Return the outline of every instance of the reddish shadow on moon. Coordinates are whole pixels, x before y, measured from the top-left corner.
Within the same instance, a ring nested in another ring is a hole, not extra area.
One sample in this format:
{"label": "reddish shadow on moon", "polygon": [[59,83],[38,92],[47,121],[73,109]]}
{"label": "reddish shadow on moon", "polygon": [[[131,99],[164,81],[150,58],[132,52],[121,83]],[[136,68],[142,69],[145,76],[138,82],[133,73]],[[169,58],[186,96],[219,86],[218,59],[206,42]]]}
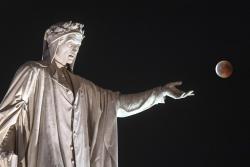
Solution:
{"label": "reddish shadow on moon", "polygon": [[227,78],[231,76],[233,72],[233,67],[232,65],[229,61],[225,60],[221,60],[223,61],[218,62],[215,68],[216,73],[219,77],[223,78]]}

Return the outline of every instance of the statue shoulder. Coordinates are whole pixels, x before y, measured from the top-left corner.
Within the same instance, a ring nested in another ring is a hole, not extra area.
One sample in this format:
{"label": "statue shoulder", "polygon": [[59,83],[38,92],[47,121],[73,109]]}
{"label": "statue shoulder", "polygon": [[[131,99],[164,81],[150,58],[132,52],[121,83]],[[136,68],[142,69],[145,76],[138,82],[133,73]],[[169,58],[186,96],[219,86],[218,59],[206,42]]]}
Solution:
{"label": "statue shoulder", "polygon": [[23,65],[29,66],[35,68],[44,68],[48,67],[47,63],[43,61],[29,61],[27,62]]}
{"label": "statue shoulder", "polygon": [[81,88],[83,88],[91,90],[104,90],[104,89],[92,81],[85,78],[81,78],[83,77],[79,78],[81,79]]}
{"label": "statue shoulder", "polygon": [[84,86],[93,84],[94,83],[89,80],[85,78],[84,78],[81,76],[77,74],[71,72],[70,71],[71,75],[73,75],[78,82],[80,82],[81,86]]}
{"label": "statue shoulder", "polygon": [[82,84],[85,85],[95,85],[93,82],[85,78],[78,76],[81,81]]}
{"label": "statue shoulder", "polygon": [[49,67],[48,66],[44,61],[27,61],[27,62],[22,65],[21,65],[19,69],[26,69],[29,68],[27,69],[39,70],[45,68]]}

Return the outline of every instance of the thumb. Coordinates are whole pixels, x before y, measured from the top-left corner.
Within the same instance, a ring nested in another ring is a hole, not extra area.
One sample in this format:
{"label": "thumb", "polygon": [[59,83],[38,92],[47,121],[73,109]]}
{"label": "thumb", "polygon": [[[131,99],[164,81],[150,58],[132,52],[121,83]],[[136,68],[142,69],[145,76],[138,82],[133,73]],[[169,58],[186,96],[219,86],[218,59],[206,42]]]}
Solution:
{"label": "thumb", "polygon": [[172,82],[171,85],[174,86],[178,86],[182,85],[182,81],[175,81],[177,82]]}

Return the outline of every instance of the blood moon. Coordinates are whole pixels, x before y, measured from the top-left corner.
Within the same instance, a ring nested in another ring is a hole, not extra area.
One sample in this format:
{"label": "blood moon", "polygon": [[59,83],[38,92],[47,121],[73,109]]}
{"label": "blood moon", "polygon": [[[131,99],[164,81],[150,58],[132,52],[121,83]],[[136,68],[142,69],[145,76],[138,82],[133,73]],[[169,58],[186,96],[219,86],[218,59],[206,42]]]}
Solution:
{"label": "blood moon", "polygon": [[215,68],[216,73],[219,77],[223,78],[227,78],[231,76],[233,71],[233,67],[231,63],[230,62],[226,60],[221,60],[223,61],[218,62]]}

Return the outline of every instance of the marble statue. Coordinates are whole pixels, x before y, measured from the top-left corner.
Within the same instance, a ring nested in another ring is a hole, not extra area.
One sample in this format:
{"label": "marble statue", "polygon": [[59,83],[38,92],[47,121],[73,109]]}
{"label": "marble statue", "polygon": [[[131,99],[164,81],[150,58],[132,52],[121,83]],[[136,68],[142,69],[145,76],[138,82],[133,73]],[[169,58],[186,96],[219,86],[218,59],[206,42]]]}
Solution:
{"label": "marble statue", "polygon": [[5,96],[0,105],[0,167],[74,167],[118,167],[117,117],[125,117],[139,113],[159,103],[164,103],[164,98],[168,96],[175,99],[179,99],[194,95],[192,91],[184,92],[176,88],[182,82],[174,82],[142,92],[133,94],[123,94],[102,88],[92,82],[73,73],[73,69],[78,50],[84,37],[83,25],[79,23],[69,21],[52,25],[45,33],[44,40],[43,52],[41,61],[31,61],[24,64],[17,71]]}

